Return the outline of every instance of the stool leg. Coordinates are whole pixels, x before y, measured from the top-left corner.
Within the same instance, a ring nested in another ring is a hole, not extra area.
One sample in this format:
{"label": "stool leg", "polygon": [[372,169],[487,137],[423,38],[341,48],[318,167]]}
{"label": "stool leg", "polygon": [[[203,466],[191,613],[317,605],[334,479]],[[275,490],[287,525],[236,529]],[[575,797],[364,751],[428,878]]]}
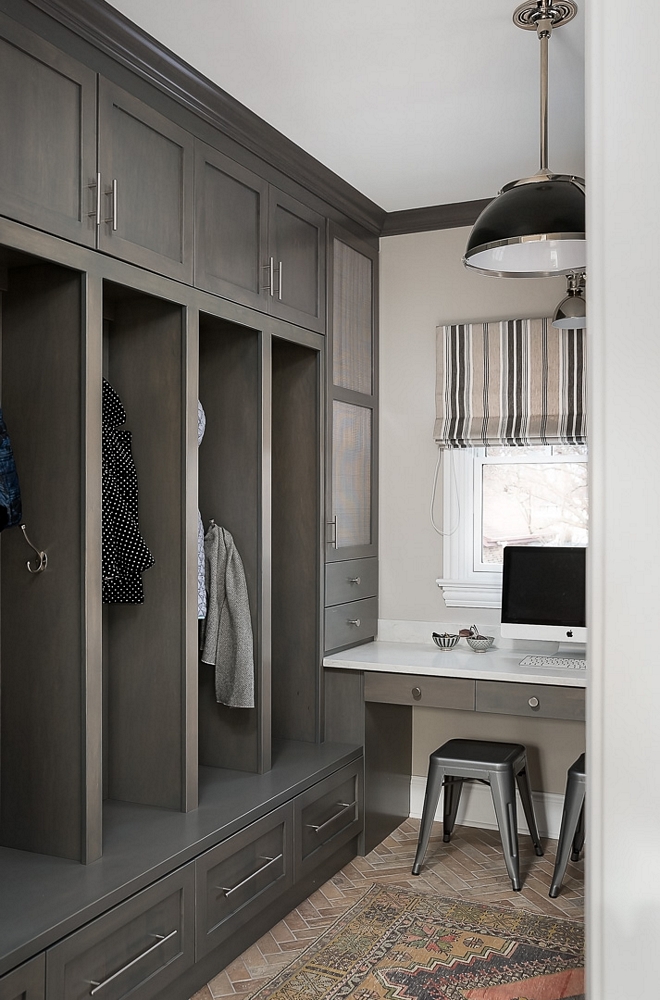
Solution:
{"label": "stool leg", "polygon": [[443,769],[431,756],[425,792],[425,797],[419,834],[418,845],[412,871],[412,875],[419,875],[427,848],[438,803],[444,775]]}
{"label": "stool leg", "polygon": [[521,798],[522,805],[532,841],[535,848],[535,852],[537,856],[543,856],[543,849],[541,845],[538,829],[535,817],[530,783],[526,767],[516,775],[516,779]]}
{"label": "stool leg", "polygon": [[583,802],[576,832],[573,840],[573,844],[571,856],[571,861],[578,861],[579,859],[580,853],[584,845],[585,835],[584,802]]}
{"label": "stool leg", "polygon": [[549,893],[550,898],[557,898],[565,872],[572,843],[577,831],[580,815],[584,804],[585,792],[583,783],[574,781],[569,773],[566,789],[559,841],[558,842],[556,861]]}
{"label": "stool leg", "polygon": [[444,784],[443,825],[443,842],[449,842],[454,827],[463,785],[463,779],[454,777],[446,776]]}
{"label": "stool leg", "polygon": [[498,823],[505,863],[514,891],[520,891],[521,887],[519,868],[518,839],[517,832],[517,815],[513,769],[502,772],[491,772],[489,777],[492,796]]}

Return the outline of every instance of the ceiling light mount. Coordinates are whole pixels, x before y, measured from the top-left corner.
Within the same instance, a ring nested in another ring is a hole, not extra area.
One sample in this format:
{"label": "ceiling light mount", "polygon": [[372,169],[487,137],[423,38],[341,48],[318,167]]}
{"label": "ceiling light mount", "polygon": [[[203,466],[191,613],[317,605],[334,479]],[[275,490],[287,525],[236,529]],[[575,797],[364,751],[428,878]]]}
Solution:
{"label": "ceiling light mount", "polygon": [[[574,18],[577,13],[577,5],[570,0],[564,0],[554,3],[549,0],[538,0],[538,2],[524,3],[517,7],[513,15],[514,24],[518,27],[526,30],[541,31],[550,33],[552,29],[561,26]],[[550,21],[549,29],[544,22]]]}
{"label": "ceiling light mount", "polygon": [[586,264],[585,210],[584,179],[571,175],[554,173],[548,169],[548,45],[552,30],[572,20],[577,12],[577,5],[571,0],[536,0],[519,6],[514,13],[513,22],[523,29],[536,31],[540,44],[540,91],[539,170],[534,176],[522,178],[504,185],[499,194],[480,215],[471,232],[463,261],[466,266],[479,272],[501,277],[543,277],[584,271]]}

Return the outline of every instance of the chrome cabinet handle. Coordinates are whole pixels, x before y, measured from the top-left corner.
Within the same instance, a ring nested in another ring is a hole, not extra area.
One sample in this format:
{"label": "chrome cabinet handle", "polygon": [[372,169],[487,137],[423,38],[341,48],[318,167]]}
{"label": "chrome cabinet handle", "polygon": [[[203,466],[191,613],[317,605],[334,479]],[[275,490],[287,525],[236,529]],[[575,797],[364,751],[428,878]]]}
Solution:
{"label": "chrome cabinet handle", "polygon": [[347,620],[347,624],[352,625],[358,627],[360,627],[361,623],[361,618],[356,618],[358,619],[351,620]]}
{"label": "chrome cabinet handle", "polygon": [[422,696],[422,691],[420,687],[416,686],[411,689],[412,697],[416,700],[420,700]]}
{"label": "chrome cabinet handle", "polygon": [[274,864],[282,858],[284,854],[280,853],[276,857],[272,858],[263,857],[259,860],[264,860],[266,863],[258,868],[257,870],[232,887],[229,888],[221,886],[215,886],[216,889],[224,893],[225,897],[229,897],[233,893],[248,883],[258,875]]}
{"label": "chrome cabinet handle", "polygon": [[315,824],[306,824],[307,827],[314,830],[318,834],[326,827],[341,816],[350,809],[354,808],[356,804],[355,799],[352,803],[346,803],[340,802],[336,804],[342,807],[339,812],[336,813],[323,823],[319,825]]}
{"label": "chrome cabinet handle", "polygon": [[348,579],[348,583],[351,584],[360,585],[361,581],[361,579],[358,575],[358,577]]}
{"label": "chrome cabinet handle", "polygon": [[532,708],[534,709],[539,707],[540,703],[538,698],[536,697],[531,697],[528,701],[528,705]]}
{"label": "chrome cabinet handle", "polygon": [[111,223],[113,232],[117,230],[117,221],[118,213],[117,209],[118,205],[118,186],[117,179],[113,178],[111,190],[107,193],[111,195],[111,216],[105,219],[105,223]]}
{"label": "chrome cabinet handle", "polygon": [[88,213],[88,217],[94,217],[96,226],[100,226],[101,220],[101,174],[99,171],[96,175],[96,182],[89,185],[90,190],[96,190],[95,203],[95,209]]}
{"label": "chrome cabinet handle", "polygon": [[337,548],[337,515],[330,521],[326,522],[328,527],[333,526],[333,536],[331,540],[326,543],[331,545],[335,548]]}
{"label": "chrome cabinet handle", "polygon": [[282,298],[282,262],[280,259],[278,266],[278,298],[281,302]]}
{"label": "chrome cabinet handle", "polygon": [[274,295],[274,259],[271,255],[269,259],[269,263],[262,265],[262,270],[267,270],[269,273],[269,281],[263,286],[265,290],[268,290],[271,297]]}
{"label": "chrome cabinet handle", "polygon": [[150,946],[143,952],[120,969],[104,980],[100,982],[92,981],[88,984],[94,987],[89,991],[89,995],[93,996],[98,992],[140,961],[176,935],[179,931],[175,929],[166,935],[154,934],[152,936],[158,939],[154,944]]}

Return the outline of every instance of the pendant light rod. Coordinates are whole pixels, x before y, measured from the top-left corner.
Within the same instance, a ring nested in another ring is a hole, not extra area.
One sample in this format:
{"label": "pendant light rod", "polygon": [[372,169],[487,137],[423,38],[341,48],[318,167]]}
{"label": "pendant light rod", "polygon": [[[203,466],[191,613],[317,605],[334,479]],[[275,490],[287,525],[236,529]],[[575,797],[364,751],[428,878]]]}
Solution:
{"label": "pendant light rod", "polygon": [[548,46],[551,28],[550,31],[539,34],[541,55],[540,64],[540,172],[548,172]]}

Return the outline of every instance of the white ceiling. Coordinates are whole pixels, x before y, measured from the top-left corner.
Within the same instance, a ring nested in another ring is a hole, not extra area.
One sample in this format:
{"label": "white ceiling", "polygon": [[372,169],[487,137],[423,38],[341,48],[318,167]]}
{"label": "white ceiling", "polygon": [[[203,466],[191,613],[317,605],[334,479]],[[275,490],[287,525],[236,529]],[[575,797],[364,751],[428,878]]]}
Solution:
{"label": "white ceiling", "polygon": [[[534,173],[538,165],[539,44],[534,33],[517,29],[512,21],[515,0],[249,0],[112,0],[113,6],[387,211],[491,197],[505,182]],[[584,1],[575,20],[555,31],[550,42],[550,169],[584,175]]]}

